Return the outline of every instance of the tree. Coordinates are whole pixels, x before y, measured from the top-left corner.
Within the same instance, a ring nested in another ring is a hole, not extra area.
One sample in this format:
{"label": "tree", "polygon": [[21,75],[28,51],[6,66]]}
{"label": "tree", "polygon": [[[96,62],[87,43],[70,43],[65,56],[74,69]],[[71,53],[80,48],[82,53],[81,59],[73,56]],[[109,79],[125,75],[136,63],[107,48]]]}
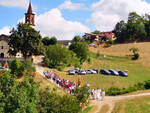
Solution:
{"label": "tree", "polygon": [[8,72],[7,74],[1,77],[0,80],[0,98],[3,97],[3,99],[0,99],[0,111],[2,111],[2,113],[38,113],[37,105],[39,102],[39,86],[35,83],[33,79],[28,77],[29,75],[24,78],[23,82],[19,83],[17,82],[15,77],[11,76],[10,72],[9,74]]}
{"label": "tree", "polygon": [[134,53],[132,54],[134,54],[138,53],[139,49],[134,47],[129,49],[131,50],[130,51]]}
{"label": "tree", "polygon": [[63,45],[52,45],[48,46],[46,50],[46,54],[44,60],[45,64],[48,64],[48,67],[55,68],[59,66],[61,66],[66,65],[66,66],[71,64],[72,62],[72,57],[74,56],[73,52],[68,50],[67,48],[62,46]]}
{"label": "tree", "polygon": [[26,59],[27,57],[31,57],[33,55],[37,55],[42,54],[44,50],[43,48],[41,39],[42,39],[41,35],[34,29],[27,24],[25,24],[19,23],[17,27],[17,29],[15,29],[13,28],[11,32],[9,43],[10,48],[9,52],[10,54],[15,56],[18,52],[21,52],[24,58]]}
{"label": "tree", "polygon": [[116,25],[114,30],[112,31],[116,34],[115,35],[117,38],[116,42],[117,42],[121,43],[125,41],[126,34],[125,36],[125,34],[126,30],[125,32],[126,28],[126,24],[123,20],[119,22],[116,24]]}
{"label": "tree", "polygon": [[88,91],[89,91],[89,88],[87,86],[83,86],[81,87],[77,87],[75,90],[75,96],[79,102],[79,103],[83,104],[81,105],[87,104],[87,99],[88,99],[90,95]]}
{"label": "tree", "polygon": [[80,36],[76,36],[73,38],[73,42],[78,42],[82,41],[81,37]]}
{"label": "tree", "polygon": [[80,104],[77,100],[77,99],[71,96],[65,95],[66,96],[61,96],[53,92],[43,91],[41,91],[40,94],[41,95],[40,98],[39,112],[42,113],[79,113],[81,109]]}
{"label": "tree", "polygon": [[16,59],[11,62],[10,70],[11,68],[11,73],[17,76],[19,76],[23,74],[24,68],[22,63],[17,59]]}
{"label": "tree", "polygon": [[42,40],[43,44],[46,46],[50,45],[49,44],[50,38],[48,37],[44,37]]}
{"label": "tree", "polygon": [[139,49],[134,47],[129,49],[131,50],[129,51],[133,52],[133,56],[135,57],[132,57],[132,60],[137,60],[139,57],[139,52],[138,54],[139,50]]}
{"label": "tree", "polygon": [[77,56],[80,60],[81,64],[86,60],[88,59],[89,53],[88,47],[87,43],[83,42],[74,42],[70,45],[69,49],[76,53]]}
{"label": "tree", "polygon": [[49,41],[49,45],[56,45],[57,43],[57,38],[55,37],[51,37],[51,39]]}
{"label": "tree", "polygon": [[129,12],[128,21],[128,22],[126,26],[127,34],[128,41],[141,41],[145,39],[147,34],[146,33],[145,29],[144,22],[143,18],[135,12],[131,12],[130,14]]}
{"label": "tree", "polygon": [[91,32],[94,34],[98,34],[102,33],[98,30],[93,31],[95,32]]}

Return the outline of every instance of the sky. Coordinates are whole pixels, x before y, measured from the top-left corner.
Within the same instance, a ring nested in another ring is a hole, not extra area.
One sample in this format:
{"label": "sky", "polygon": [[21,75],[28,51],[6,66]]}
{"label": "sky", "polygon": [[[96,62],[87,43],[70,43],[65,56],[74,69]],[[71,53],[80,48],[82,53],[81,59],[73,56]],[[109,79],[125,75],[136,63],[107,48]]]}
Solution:
{"label": "sky", "polygon": [[76,35],[83,35],[87,32],[91,32],[96,30],[100,30],[101,32],[106,31],[112,31],[114,28],[117,22],[121,20],[127,20],[129,12],[133,12],[134,11],[138,13],[139,15],[143,15],[146,13],[150,14],[150,0],[29,0],[0,0],[0,34],[3,34],[10,35],[10,32],[13,27],[16,28],[17,24],[20,22],[24,22],[24,15],[27,11],[29,3],[30,2],[32,3],[33,11],[36,15],[35,22],[36,20],[36,30],[40,31],[40,32],[43,37],[47,36],[51,37],[54,36],[59,40],[70,40]]}

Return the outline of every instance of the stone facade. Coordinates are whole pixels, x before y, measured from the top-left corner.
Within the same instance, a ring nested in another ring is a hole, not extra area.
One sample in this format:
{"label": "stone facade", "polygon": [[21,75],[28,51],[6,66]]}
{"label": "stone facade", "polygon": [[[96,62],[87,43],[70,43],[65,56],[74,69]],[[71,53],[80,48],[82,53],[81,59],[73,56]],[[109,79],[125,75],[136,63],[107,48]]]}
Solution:
{"label": "stone facade", "polygon": [[9,52],[8,54],[9,49],[8,40],[9,40],[9,36],[5,35],[0,35],[0,58],[6,58],[10,57]]}

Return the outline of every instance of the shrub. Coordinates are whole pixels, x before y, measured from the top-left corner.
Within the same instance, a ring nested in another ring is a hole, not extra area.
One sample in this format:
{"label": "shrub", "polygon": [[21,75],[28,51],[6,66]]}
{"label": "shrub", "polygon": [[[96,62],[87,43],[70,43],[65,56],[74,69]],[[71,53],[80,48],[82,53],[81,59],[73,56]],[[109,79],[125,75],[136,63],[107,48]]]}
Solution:
{"label": "shrub", "polygon": [[88,99],[90,94],[89,94],[88,90],[89,92],[89,88],[86,86],[81,86],[83,87],[79,87],[75,89],[75,97],[77,98],[78,102],[82,104],[82,105],[87,104],[87,99]]}
{"label": "shrub", "polygon": [[139,90],[148,89],[150,89],[150,80],[146,81],[143,83],[140,82],[128,88],[124,88],[120,89],[122,88],[111,87],[106,90],[105,90],[107,95],[113,96],[118,95],[124,94],[132,92]]}
{"label": "shrub", "polygon": [[144,82],[144,85],[145,89],[150,89],[150,80],[148,80]]}
{"label": "shrub", "polygon": [[139,54],[137,53],[133,55],[135,56],[131,59],[133,60],[135,60],[139,59]]}
{"label": "shrub", "polygon": [[17,76],[23,75],[22,74],[24,70],[23,64],[17,59],[16,59],[11,62],[10,70],[11,68],[11,73]]}
{"label": "shrub", "polygon": [[114,45],[114,40],[108,40],[107,43],[112,45],[113,43]]}
{"label": "shrub", "polygon": [[34,71],[35,73],[36,70],[34,66],[33,67],[32,63],[30,59],[26,59],[26,60],[23,65],[25,70],[30,71]]}

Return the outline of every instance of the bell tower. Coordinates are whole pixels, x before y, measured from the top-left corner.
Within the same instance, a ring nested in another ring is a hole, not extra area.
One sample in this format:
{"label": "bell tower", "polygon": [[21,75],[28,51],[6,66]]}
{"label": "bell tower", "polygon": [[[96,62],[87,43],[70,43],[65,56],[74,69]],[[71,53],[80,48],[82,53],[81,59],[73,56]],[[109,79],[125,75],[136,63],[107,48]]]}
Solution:
{"label": "bell tower", "polygon": [[35,15],[36,14],[32,13],[32,8],[31,3],[30,1],[27,13],[25,13],[25,23],[31,25],[31,27],[35,27]]}

